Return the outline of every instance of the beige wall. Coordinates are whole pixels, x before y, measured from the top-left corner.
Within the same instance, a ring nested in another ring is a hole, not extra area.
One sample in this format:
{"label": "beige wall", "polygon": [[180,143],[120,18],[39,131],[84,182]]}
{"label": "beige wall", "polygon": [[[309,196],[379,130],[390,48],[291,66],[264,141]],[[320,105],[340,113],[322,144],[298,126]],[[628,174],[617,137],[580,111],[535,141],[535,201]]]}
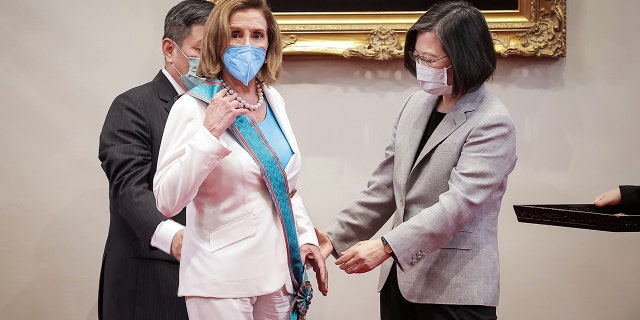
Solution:
{"label": "beige wall", "polygon": [[[0,317],[8,319],[96,319],[98,278],[102,251],[108,226],[107,182],[97,160],[98,137],[104,116],[114,96],[153,77],[161,65],[160,42],[163,16],[175,1],[71,1],[23,0],[0,2],[1,75],[0,144],[2,155],[0,170]],[[512,204],[587,203],[598,193],[622,183],[640,184],[636,122],[640,118],[638,80],[640,43],[635,42],[640,5],[632,1],[570,0],[568,4],[568,57],[560,60],[501,59],[489,88],[503,100],[512,113],[518,133],[518,164],[511,176],[500,219],[502,290],[499,318],[514,320],[563,319],[603,320],[640,320],[640,249],[640,233],[620,234],[517,223]],[[305,160],[300,189],[316,225],[326,227],[333,215],[352,201],[383,154],[397,112],[407,96],[419,86],[403,69],[400,61],[382,62],[351,60],[286,61],[278,88],[285,97]],[[318,291],[311,307],[310,319],[376,319],[378,314],[377,271],[359,276],[346,276],[332,265],[330,295],[323,298]]]}

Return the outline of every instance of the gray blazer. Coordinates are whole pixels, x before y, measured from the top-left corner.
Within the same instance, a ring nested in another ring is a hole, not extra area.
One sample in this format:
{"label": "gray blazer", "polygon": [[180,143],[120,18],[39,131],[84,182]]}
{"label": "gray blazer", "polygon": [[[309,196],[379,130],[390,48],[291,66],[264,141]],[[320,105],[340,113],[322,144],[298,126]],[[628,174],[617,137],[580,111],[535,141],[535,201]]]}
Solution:
{"label": "gray blazer", "polygon": [[[366,188],[353,205],[338,214],[335,222],[327,231],[336,252],[344,251],[359,241],[370,239],[392,217],[393,229],[384,235],[394,251],[398,268],[399,289],[408,301],[419,303],[480,305],[497,306],[499,294],[499,266],[497,236],[498,215],[507,183],[507,177],[516,164],[516,141],[514,124],[505,106],[483,86],[476,91],[463,96],[437,127],[414,163],[415,156],[429,117],[438,99],[420,90],[411,96],[402,110],[395,125],[392,140],[385,150],[385,158],[374,172]],[[393,259],[389,259],[381,265],[379,291],[383,286],[392,267]]]}

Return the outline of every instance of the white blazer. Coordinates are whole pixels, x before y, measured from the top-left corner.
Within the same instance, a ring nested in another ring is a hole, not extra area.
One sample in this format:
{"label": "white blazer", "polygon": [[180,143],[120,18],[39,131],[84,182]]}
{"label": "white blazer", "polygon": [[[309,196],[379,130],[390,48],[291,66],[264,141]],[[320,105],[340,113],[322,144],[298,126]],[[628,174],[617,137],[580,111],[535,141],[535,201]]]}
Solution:
{"label": "white blazer", "polygon": [[[181,253],[179,295],[224,298],[256,296],[274,292],[285,286],[289,293],[293,292],[289,273],[286,246],[280,221],[256,163],[228,130],[217,139],[203,125],[207,104],[185,94],[176,101],[169,115],[162,139],[153,189],[158,209],[167,217],[173,216],[186,206],[186,226]],[[267,100],[294,153],[285,169],[290,190],[295,189],[301,166],[301,160],[298,146],[285,110],[284,100],[274,88],[264,85],[263,90]],[[307,243],[319,245],[312,224],[300,197],[297,192],[291,200],[300,246]]]}

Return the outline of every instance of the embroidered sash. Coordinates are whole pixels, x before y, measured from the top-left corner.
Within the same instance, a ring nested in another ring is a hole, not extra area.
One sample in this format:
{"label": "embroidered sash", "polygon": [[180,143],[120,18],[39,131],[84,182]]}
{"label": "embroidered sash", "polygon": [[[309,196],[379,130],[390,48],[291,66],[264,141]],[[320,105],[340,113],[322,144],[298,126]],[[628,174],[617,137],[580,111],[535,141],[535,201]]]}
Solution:
{"label": "embroidered sash", "polygon": [[[276,210],[281,222],[284,233],[289,263],[289,270],[295,293],[291,303],[290,316],[292,320],[304,320],[312,297],[312,288],[303,265],[298,243],[296,227],[289,195],[289,191],[286,174],[279,161],[276,154],[270,147],[255,121],[249,117],[243,115],[238,117],[229,128],[238,141],[251,156],[259,167],[266,186],[270,194]],[[188,94],[209,104],[214,95],[221,89],[221,84],[215,80],[211,82],[207,81],[191,89]]]}

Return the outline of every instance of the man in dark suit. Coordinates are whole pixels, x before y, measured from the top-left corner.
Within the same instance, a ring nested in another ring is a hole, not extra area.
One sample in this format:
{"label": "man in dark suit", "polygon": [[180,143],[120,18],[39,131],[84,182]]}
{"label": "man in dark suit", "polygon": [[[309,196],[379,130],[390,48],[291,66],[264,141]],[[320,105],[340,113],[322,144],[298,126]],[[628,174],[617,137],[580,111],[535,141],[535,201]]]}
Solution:
{"label": "man in dark suit", "polygon": [[162,48],[165,59],[165,66],[152,81],[132,89],[120,95],[114,100],[106,117],[100,137],[99,159],[109,181],[110,215],[110,224],[102,262],[99,289],[98,317],[102,320],[188,319],[184,299],[177,296],[179,265],[185,219],[184,211],[169,220],[157,211],[152,186],[161,139],[170,108],[178,95],[183,93],[194,84],[193,70],[199,59],[205,22],[214,4],[204,0],[184,0],[168,11],[165,21]]}

